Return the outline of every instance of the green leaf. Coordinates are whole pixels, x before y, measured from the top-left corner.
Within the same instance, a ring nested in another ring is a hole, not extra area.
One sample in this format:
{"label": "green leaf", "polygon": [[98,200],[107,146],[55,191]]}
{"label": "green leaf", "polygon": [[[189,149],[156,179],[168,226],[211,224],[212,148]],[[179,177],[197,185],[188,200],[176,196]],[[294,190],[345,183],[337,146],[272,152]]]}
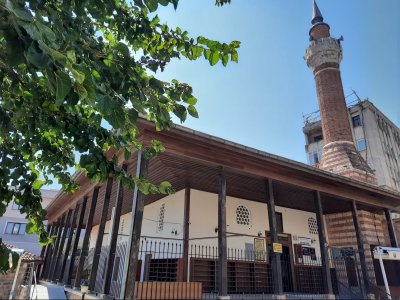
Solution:
{"label": "green leaf", "polygon": [[181,122],[184,122],[186,120],[187,116],[187,112],[185,106],[178,104],[177,104],[173,110],[173,113],[179,118]]}
{"label": "green leaf", "polygon": [[235,50],[233,50],[231,54],[231,60],[237,63],[238,63],[238,52]]}
{"label": "green leaf", "polygon": [[222,57],[222,62],[223,66],[226,66],[229,60],[229,55],[226,53],[224,53]]}
{"label": "green leaf", "polygon": [[85,74],[83,72],[79,71],[76,69],[71,67],[71,68],[68,69],[71,71],[71,72],[75,80],[80,84],[82,84],[84,82],[85,78]]}
{"label": "green leaf", "polygon": [[36,233],[38,229],[36,225],[37,224],[32,223],[30,219],[30,221],[26,226],[26,233],[30,234],[35,233]]}
{"label": "green leaf", "polygon": [[131,108],[132,109],[128,109],[127,114],[128,120],[132,123],[130,124],[135,124],[136,122],[138,117],[138,113],[135,109]]}
{"label": "green leaf", "polygon": [[209,56],[209,61],[211,65],[212,66],[213,66],[219,61],[220,57],[219,53],[215,51],[212,51],[210,57]]}
{"label": "green leaf", "polygon": [[28,63],[32,63],[35,66],[39,68],[45,67],[49,65],[50,61],[49,57],[46,55],[42,53],[39,53],[33,45],[31,45],[25,55],[26,59],[27,59]]}
{"label": "green leaf", "polygon": [[151,87],[156,90],[160,93],[163,94],[164,92],[164,87],[163,82],[153,77],[151,79],[150,77],[149,83],[150,87]]}
{"label": "green leaf", "polygon": [[158,0],[144,0],[146,5],[150,12],[154,12],[157,9],[158,5]]}
{"label": "green leaf", "polygon": [[54,32],[47,26],[43,24],[42,23],[37,21],[35,24],[44,37],[46,37],[47,40],[52,43],[56,41],[56,36]]}
{"label": "green leaf", "polygon": [[45,181],[41,180],[35,180],[32,185],[32,188],[38,190],[45,184]]}
{"label": "green leaf", "polygon": [[71,89],[72,85],[71,80],[69,76],[63,72],[58,71],[60,72],[54,73],[56,78],[56,105],[61,105],[63,102],[65,98]]}
{"label": "green leaf", "polygon": [[187,109],[188,112],[192,117],[197,118],[199,117],[198,113],[196,109],[193,105],[189,105]]}
{"label": "green leaf", "polygon": [[212,52],[208,49],[204,50],[204,55],[205,59],[209,60],[211,53]]}
{"label": "green leaf", "polygon": [[192,52],[195,59],[201,56],[203,52],[203,48],[199,46],[196,46],[192,47]]}
{"label": "green leaf", "polygon": [[88,93],[84,86],[78,83],[75,83],[74,85],[74,89],[78,95],[81,100],[83,100],[87,98],[88,97]]}
{"label": "green leaf", "polygon": [[96,98],[96,105],[97,109],[104,115],[107,116],[110,114],[111,114],[111,109],[113,105],[112,103],[112,99],[107,95],[98,95]]}
{"label": "green leaf", "polygon": [[121,106],[114,106],[116,107],[112,108],[111,112],[107,118],[106,118],[112,127],[116,129],[124,127],[126,121],[124,112]]}
{"label": "green leaf", "polygon": [[71,62],[72,63],[76,63],[76,55],[74,50],[71,50],[67,51],[67,57]]}
{"label": "green leaf", "polygon": [[177,8],[179,0],[171,0],[173,4],[175,11]]}
{"label": "green leaf", "polygon": [[43,41],[39,40],[38,42],[40,49],[47,53],[50,56],[58,62],[62,64],[63,65],[65,65],[67,61],[67,57],[58,51],[55,50],[46,45]]}
{"label": "green leaf", "polygon": [[115,49],[119,51],[124,57],[130,57],[130,53],[129,49],[127,45],[121,42],[119,42],[115,47]]}
{"label": "green leaf", "polygon": [[160,0],[158,1],[160,5],[161,3],[162,6],[166,6],[171,2],[168,0]]}
{"label": "green leaf", "polygon": [[5,1],[5,5],[8,11],[12,13],[20,19],[24,20],[25,21],[32,21],[33,19],[32,15],[31,14],[28,10],[21,8],[15,7],[12,2],[13,1],[7,0]]}
{"label": "green leaf", "polygon": [[160,183],[159,187],[159,191],[163,194],[168,194],[172,187],[171,183],[166,181],[164,181]]}

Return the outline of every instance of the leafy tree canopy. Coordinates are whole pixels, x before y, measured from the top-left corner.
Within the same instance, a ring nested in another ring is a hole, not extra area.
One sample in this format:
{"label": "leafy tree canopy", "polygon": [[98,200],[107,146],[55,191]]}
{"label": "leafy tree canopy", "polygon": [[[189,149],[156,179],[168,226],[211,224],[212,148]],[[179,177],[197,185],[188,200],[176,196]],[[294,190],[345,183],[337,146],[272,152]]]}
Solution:
{"label": "leafy tree canopy", "polygon": [[[85,0],[78,1],[42,0],[38,1],[12,0],[0,0],[0,217],[4,213],[8,204],[13,201],[20,205],[22,213],[26,213],[29,220],[27,233],[37,233],[42,244],[49,242],[43,222],[46,213],[41,207],[40,188],[56,179],[65,191],[71,192],[78,189],[68,169],[73,167],[84,172],[93,181],[103,181],[111,174],[132,188],[135,184],[145,193],[167,193],[171,187],[167,182],[157,186],[146,181],[126,174],[115,157],[107,158],[104,153],[112,148],[125,151],[126,157],[131,155],[131,145],[138,149],[143,148],[136,138],[136,121],[140,113],[155,123],[157,130],[168,129],[172,124],[171,117],[172,113],[184,122],[188,115],[197,118],[198,114],[195,107],[197,101],[190,86],[175,80],[168,82],[158,80],[154,73],[163,70],[172,59],[184,57],[193,61],[203,56],[212,66],[220,62],[225,66],[230,60],[237,62],[239,42],[222,43],[202,37],[192,38],[188,32],[180,28],[171,28],[161,23],[155,12],[159,5],[166,6],[170,4],[177,8],[178,0],[111,0],[107,1]],[[148,155],[163,151],[162,145],[154,140]],[[229,0],[217,0],[216,4],[221,5]]]}

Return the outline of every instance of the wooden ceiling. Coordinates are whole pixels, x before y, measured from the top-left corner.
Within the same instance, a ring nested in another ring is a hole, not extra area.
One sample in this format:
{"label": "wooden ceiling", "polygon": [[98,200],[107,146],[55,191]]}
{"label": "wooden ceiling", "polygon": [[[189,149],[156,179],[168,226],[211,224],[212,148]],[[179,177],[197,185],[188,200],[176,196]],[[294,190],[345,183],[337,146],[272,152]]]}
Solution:
{"label": "wooden ceiling", "polygon": [[[156,132],[146,123],[142,132],[144,142],[154,139],[162,141],[167,151],[151,160],[149,164],[148,179],[155,184],[168,180],[177,192],[187,186],[196,189],[214,193],[218,193],[218,174],[222,171],[226,174],[227,186],[227,195],[248,200],[262,202],[266,202],[266,178],[272,179],[274,184],[275,205],[307,211],[315,211],[312,191],[317,190],[321,192],[324,214],[346,211],[350,210],[351,200],[356,200],[359,209],[382,212],[382,208],[391,208],[400,207],[400,194],[393,193],[368,185],[307,166],[287,159],[264,153],[225,141],[177,128],[166,132]],[[81,189],[72,195],[62,194],[48,207],[48,217],[50,224],[58,219],[62,214],[71,209],[86,196],[89,200],[87,206],[84,224],[86,222],[91,201],[93,190],[98,184],[91,183],[82,175],[78,175],[77,180],[81,185]],[[105,183],[100,188],[93,224],[98,224],[102,211],[105,192]],[[133,191],[124,190],[124,195],[122,215],[131,211]],[[111,212],[117,197],[118,184],[114,181],[107,217],[108,221],[111,217]],[[128,162],[128,171],[131,175],[136,173],[136,154]],[[149,195],[144,198],[147,205],[159,199],[165,195]]]}
{"label": "wooden ceiling", "polygon": [[[225,174],[227,183],[227,194],[228,196],[260,202],[266,202],[266,179],[261,177],[253,176],[236,172],[227,168],[222,169],[219,167],[207,165],[201,162],[178,156],[164,153],[152,160],[149,165],[148,179],[152,182],[156,184],[166,180],[170,182],[176,191],[183,189],[188,186],[195,189],[213,193],[218,193],[219,183],[219,174],[222,170]],[[279,181],[273,181],[274,194],[275,198],[275,205],[290,208],[313,212],[315,211],[313,194],[311,190],[294,185]],[[322,199],[323,209],[325,214],[347,211],[351,209],[351,201],[330,195],[322,193]],[[105,194],[105,188],[106,184],[104,184],[99,191],[93,224],[98,224],[102,213]],[[122,210],[122,215],[131,212],[133,191],[124,188],[124,194]],[[107,215],[107,220],[111,219],[112,208],[116,203],[118,187],[118,182],[113,181],[111,197]],[[162,198],[165,195],[149,195],[145,197],[145,204],[149,204]],[[84,220],[84,224],[86,224],[89,209],[91,202],[92,189],[87,194],[89,199]],[[370,211],[379,211],[378,207],[365,206],[359,205],[359,208]],[[134,175],[136,167],[135,164],[130,164],[128,171]]]}

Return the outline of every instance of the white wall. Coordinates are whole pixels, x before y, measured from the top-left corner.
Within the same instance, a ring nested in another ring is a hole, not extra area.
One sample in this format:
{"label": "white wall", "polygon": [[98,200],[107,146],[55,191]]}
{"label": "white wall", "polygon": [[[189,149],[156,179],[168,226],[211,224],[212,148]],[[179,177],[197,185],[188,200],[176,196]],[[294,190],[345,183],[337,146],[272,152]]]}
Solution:
{"label": "white wall", "polygon": [[[261,232],[261,238],[265,238],[265,231],[269,231],[267,204],[236,198],[227,196],[227,229],[228,235],[227,242],[228,248],[232,248],[245,251],[245,243],[249,243],[254,244],[254,238],[258,238],[258,233]],[[143,224],[141,236],[146,238],[147,241],[159,241],[180,242],[183,238],[184,198],[185,191],[181,190],[174,194],[163,198],[145,207]],[[218,222],[217,214],[218,210],[217,203],[218,195],[202,191],[191,189],[190,218],[190,245],[217,247],[218,243],[217,238],[218,234],[215,232]],[[316,256],[320,257],[318,234],[309,234],[308,223],[308,217],[315,217],[314,213],[276,206],[276,211],[282,213],[284,233],[291,234],[293,244],[298,243],[305,238],[312,240],[310,247],[314,247],[316,251]],[[244,205],[249,210],[251,217],[251,222],[250,226],[237,224],[236,217],[236,210],[239,205]],[[121,234],[120,240],[128,235],[131,219],[131,213],[121,216],[119,235]],[[164,227],[162,231],[157,230],[158,221],[161,204],[165,204]],[[98,226],[94,226],[91,233],[90,248],[94,248],[98,231]],[[105,232],[109,232],[108,228],[110,223],[108,220]],[[103,245],[107,245],[106,240],[109,238],[105,236]],[[178,235],[170,233],[176,230]],[[242,236],[232,236],[238,234]]]}
{"label": "white wall", "polygon": [[[142,237],[146,236],[148,240],[156,239],[157,240],[162,240],[159,238],[170,239],[182,239],[183,237],[184,198],[184,190],[181,190],[172,195],[167,196],[158,201],[145,206],[144,211],[144,216],[141,235]],[[119,227],[119,241],[127,240],[128,238],[130,228],[130,224],[132,217],[132,213],[128,213],[121,216]],[[158,232],[157,229],[159,213],[162,204],[165,204],[164,226],[162,231]],[[99,225],[95,225],[92,229],[90,237],[89,248],[94,248],[98,234]],[[104,236],[103,245],[108,245],[109,241],[108,234]],[[110,221],[106,221],[105,233],[109,233]],[[170,233],[176,230],[177,235]]]}
{"label": "white wall", "polygon": [[[228,234],[227,243],[228,248],[233,248],[245,251],[245,243],[254,243],[254,238],[258,238],[258,232],[262,232],[262,238],[265,238],[265,231],[269,231],[267,204],[236,198],[227,196],[227,230]],[[215,233],[215,227],[217,227],[217,213],[218,209],[217,204],[217,196],[219,195],[191,189],[190,235],[191,244],[217,246],[217,233]],[[320,256],[318,235],[309,233],[308,226],[308,217],[315,217],[316,214],[298,210],[276,206],[276,212],[282,212],[284,233],[288,233],[292,235],[292,239],[298,237],[293,243],[301,243],[299,237],[303,237],[308,238],[314,241],[310,246],[316,248],[316,257]],[[236,210],[239,205],[243,205],[249,209],[251,217],[251,222],[250,226],[240,225],[236,223]],[[248,235],[246,236],[231,236],[235,234]],[[210,239],[198,239],[204,237],[210,237]]]}

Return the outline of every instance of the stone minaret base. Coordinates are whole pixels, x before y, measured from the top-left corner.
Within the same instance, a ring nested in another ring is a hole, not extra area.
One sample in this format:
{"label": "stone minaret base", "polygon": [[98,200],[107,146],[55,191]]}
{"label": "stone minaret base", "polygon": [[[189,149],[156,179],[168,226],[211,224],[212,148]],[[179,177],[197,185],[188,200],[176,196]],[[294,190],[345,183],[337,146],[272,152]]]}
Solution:
{"label": "stone minaret base", "polygon": [[[390,241],[385,216],[381,214],[375,214],[367,211],[359,210],[358,215],[360,222],[361,230],[364,240],[364,246],[369,278],[370,282],[375,282],[375,275],[373,271],[373,259],[371,250],[371,246],[390,246]],[[357,241],[351,212],[345,212],[339,213],[325,215],[325,218],[329,248],[340,248],[345,247],[357,249]]]}
{"label": "stone minaret base", "polygon": [[323,147],[322,162],[321,160],[320,168],[331,172],[351,178],[357,180],[376,185],[377,181],[371,169],[356,149],[353,143],[346,141],[340,142],[333,142],[328,144]]}

